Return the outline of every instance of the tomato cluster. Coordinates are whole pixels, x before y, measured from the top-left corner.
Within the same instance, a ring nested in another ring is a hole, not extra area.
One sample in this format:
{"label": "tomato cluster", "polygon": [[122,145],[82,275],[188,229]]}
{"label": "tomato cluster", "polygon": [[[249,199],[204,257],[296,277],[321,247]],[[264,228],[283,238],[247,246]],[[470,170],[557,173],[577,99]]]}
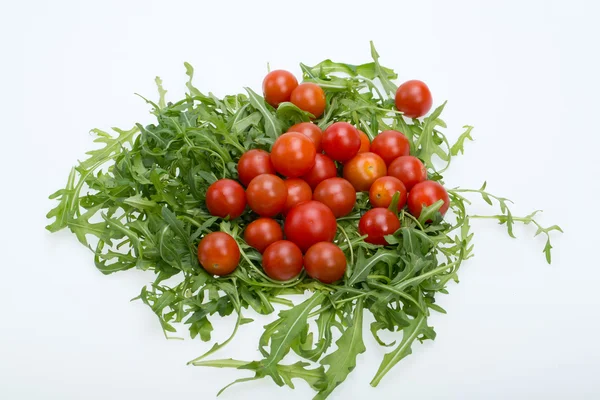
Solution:
{"label": "tomato cluster", "polygon": [[[342,279],[346,269],[346,259],[344,253],[334,242],[337,230],[337,219],[349,215],[355,207],[358,192],[368,192],[371,208],[360,217],[358,230],[366,242],[376,245],[388,245],[384,236],[392,234],[400,228],[399,211],[407,207],[409,213],[418,218],[424,206],[429,206],[442,199],[443,204],[439,211],[443,216],[450,206],[447,191],[438,182],[427,180],[427,169],[418,158],[410,155],[410,142],[403,133],[389,129],[380,133],[371,142],[366,134],[347,122],[340,121],[330,125],[323,131],[313,122],[303,122],[292,126],[274,142],[270,152],[257,149],[249,150],[240,157],[237,165],[239,182],[229,179],[218,180],[207,189],[206,206],[212,215],[233,219],[239,217],[248,206],[258,217],[246,226],[243,237],[245,242],[262,254],[263,271],[273,280],[288,280],[297,277],[304,268],[309,276],[327,284]],[[324,113],[326,103],[325,92],[315,83],[298,83],[295,77],[287,71],[277,70],[269,73],[263,81],[264,100],[274,107],[289,101],[318,118]],[[234,237],[221,232],[215,232],[205,236],[199,244],[198,257],[201,265],[209,272],[216,275],[230,274],[236,267],[240,258],[240,251]],[[397,108],[409,117],[417,118],[427,113],[432,105],[431,95],[426,85],[419,81],[408,81],[399,87],[395,98]],[[398,196],[397,208],[389,209],[397,192]]]}

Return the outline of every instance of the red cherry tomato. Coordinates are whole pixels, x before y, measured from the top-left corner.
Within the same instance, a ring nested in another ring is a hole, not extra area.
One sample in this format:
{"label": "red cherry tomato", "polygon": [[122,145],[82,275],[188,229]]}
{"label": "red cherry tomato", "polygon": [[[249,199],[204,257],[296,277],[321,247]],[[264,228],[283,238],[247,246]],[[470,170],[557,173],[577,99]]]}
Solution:
{"label": "red cherry tomato", "polygon": [[423,163],[417,158],[413,156],[402,156],[395,159],[388,167],[388,175],[396,178],[402,181],[409,192],[417,183],[424,182],[427,178],[427,171]]}
{"label": "red cherry tomato", "polygon": [[321,182],[326,179],[338,176],[337,175],[337,168],[333,160],[332,160],[327,156],[323,154],[316,154],[315,161],[314,165],[308,173],[301,177],[309,184],[309,186],[313,189]]}
{"label": "red cherry tomato", "polygon": [[400,132],[392,130],[382,131],[379,135],[377,135],[371,144],[371,151],[379,155],[385,162],[387,166],[395,159],[401,156],[409,155],[410,151],[410,145],[408,140],[405,135]]}
{"label": "red cherry tomato", "polygon": [[288,132],[296,132],[301,133],[306,136],[310,138],[313,142],[315,146],[317,153],[321,153],[322,149],[321,145],[322,133],[321,129],[315,124],[310,122],[303,122],[294,125],[288,129]]}
{"label": "red cherry tomato", "polygon": [[313,166],[315,162],[316,151],[313,141],[301,133],[294,132],[290,132],[282,135],[276,140],[272,147],[271,154],[271,160],[276,171],[287,177],[298,177],[303,175],[309,171]]}
{"label": "red cherry tomato", "polygon": [[389,207],[396,192],[399,192],[398,210],[401,210],[405,206],[407,199],[407,191],[403,183],[398,179],[390,176],[386,176],[377,179],[370,188],[369,195],[370,202],[374,208],[379,207],[387,208]]}
{"label": "red cherry tomato", "polygon": [[350,182],[342,178],[334,177],[325,180],[318,184],[313,195],[313,199],[322,203],[329,207],[336,218],[339,218],[348,215],[352,210],[356,202],[356,191]]}
{"label": "red cherry tomato", "polygon": [[388,244],[384,237],[397,231],[400,227],[400,222],[396,214],[386,208],[375,208],[366,212],[361,218],[359,222],[359,231],[360,235],[368,235],[364,240],[368,243],[379,245],[384,245]]}
{"label": "red cherry tomato", "polygon": [[232,219],[239,217],[243,212],[246,206],[246,194],[242,186],[237,182],[230,179],[220,179],[209,186],[206,195],[206,205],[211,215],[212,215],[224,218],[228,216]]}
{"label": "red cherry tomato", "polygon": [[350,124],[345,122],[336,122],[324,130],[321,144],[326,154],[334,160],[342,162],[347,161],[354,157],[358,152],[361,146],[360,134],[356,128]]}
{"label": "red cherry tomato", "polygon": [[312,200],[298,205],[291,209],[287,215],[284,225],[284,232],[287,239],[298,245],[302,251],[306,251],[312,245],[319,242],[326,241],[330,242],[334,240],[337,228],[335,216],[329,208],[322,203]]}
{"label": "red cherry tomato", "polygon": [[287,200],[287,189],[283,180],[275,175],[269,174],[265,174],[255,177],[248,186],[246,193],[248,200],[248,204],[252,210],[261,216],[266,217],[271,217],[283,211]]}
{"label": "red cherry tomato", "polygon": [[265,101],[274,107],[277,107],[280,103],[290,101],[293,90],[297,88],[298,82],[292,73],[284,70],[274,70],[267,74],[263,81],[263,90]]}
{"label": "red cherry tomato", "polygon": [[359,153],[369,152],[371,143],[367,134],[360,130],[358,130],[360,136],[361,144],[361,145],[358,152]]}
{"label": "red cherry tomato", "polygon": [[237,243],[232,236],[222,232],[213,232],[206,235],[200,242],[198,248],[198,259],[202,267],[208,272],[213,275],[226,275],[234,271],[239,263],[240,255],[240,251]]}
{"label": "red cherry tomato", "polygon": [[337,245],[329,242],[320,242],[310,247],[304,257],[304,266],[309,276],[322,282],[328,284],[335,282],[342,278],[346,270],[347,261],[343,252]]}
{"label": "red cherry tomato", "polygon": [[271,244],[275,242],[283,239],[283,232],[281,226],[274,220],[270,218],[259,218],[248,224],[244,232],[244,239],[247,244],[261,253]]}
{"label": "red cherry tomato", "polygon": [[255,177],[262,174],[275,174],[276,172],[271,161],[269,153],[263,150],[257,149],[253,149],[244,153],[239,159],[237,167],[239,179],[244,186],[248,186],[251,180]]}
{"label": "red cherry tomato", "polygon": [[386,175],[386,165],[382,158],[376,154],[371,152],[365,152],[357,155],[343,166],[343,177],[350,182],[356,191],[368,191],[375,180]]}
{"label": "red cherry tomato", "polygon": [[447,212],[450,202],[447,192],[443,186],[437,182],[433,181],[424,181],[415,185],[409,193],[408,200],[408,208],[410,213],[417,218],[420,216],[423,206],[430,206],[439,200],[443,200],[444,202],[439,210],[442,216]]}
{"label": "red cherry tomato", "polygon": [[289,178],[284,181],[287,189],[287,198],[284,210],[283,212],[286,213],[292,208],[298,204],[312,199],[312,191],[309,185],[303,179],[295,178]]}
{"label": "red cherry tomato", "polygon": [[303,266],[303,257],[300,248],[295,244],[286,240],[280,240],[267,247],[263,254],[262,263],[265,272],[271,279],[283,281],[291,279],[299,275]]}
{"label": "red cherry tomato", "polygon": [[312,114],[316,118],[320,117],[324,112],[326,105],[325,95],[323,89],[314,83],[302,83],[295,88],[291,94],[290,101],[299,108]]}
{"label": "red cherry tomato", "polygon": [[405,116],[409,118],[418,118],[426,114],[432,108],[432,96],[430,90],[424,82],[417,80],[409,80],[398,87],[395,97],[395,103],[398,110],[404,113]]}

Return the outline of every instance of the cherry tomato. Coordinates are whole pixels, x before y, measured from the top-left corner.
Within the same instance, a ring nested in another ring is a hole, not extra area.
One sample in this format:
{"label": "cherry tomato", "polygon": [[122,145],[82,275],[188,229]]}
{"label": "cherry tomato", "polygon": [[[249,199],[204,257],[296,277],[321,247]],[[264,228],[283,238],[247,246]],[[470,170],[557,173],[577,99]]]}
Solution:
{"label": "cherry tomato", "polygon": [[347,161],[354,157],[358,152],[361,146],[360,134],[356,128],[350,124],[345,122],[336,122],[324,130],[321,144],[326,154],[334,160],[342,162]]}
{"label": "cherry tomato", "polygon": [[322,203],[313,200],[307,202],[301,203],[290,210],[285,220],[284,227],[285,236],[291,241],[298,245],[302,251],[306,251],[309,247],[318,242],[327,241],[331,242],[335,237],[337,227],[335,217],[331,210]]}
{"label": "cherry tomato", "polygon": [[360,130],[358,130],[360,136],[361,144],[361,145],[358,152],[359,153],[369,152],[371,143],[367,134]]}
{"label": "cherry tomato", "polygon": [[369,195],[370,202],[373,207],[380,207],[387,208],[390,206],[393,197],[396,192],[399,192],[398,210],[401,210],[405,206],[407,198],[407,190],[403,183],[398,179],[391,176],[386,176],[377,179],[370,188]]}
{"label": "cherry tomato", "polygon": [[247,244],[262,253],[270,244],[283,239],[283,232],[281,226],[274,220],[270,218],[259,218],[248,224],[244,232],[244,239]]}
{"label": "cherry tomato", "polygon": [[356,191],[350,182],[342,178],[334,177],[325,180],[318,184],[313,195],[313,199],[322,203],[329,207],[336,218],[339,218],[348,215],[352,210],[356,202]]}
{"label": "cherry tomato", "polygon": [[322,282],[328,284],[332,283],[342,278],[346,270],[347,263],[346,258],[342,250],[335,244],[328,242],[320,242],[310,247],[304,257],[304,266],[309,276]]}
{"label": "cherry tomato", "polygon": [[424,82],[417,80],[409,80],[398,87],[395,97],[395,103],[398,110],[404,113],[404,116],[411,118],[418,118],[426,114],[432,108],[432,96],[430,90]]}
{"label": "cherry tomato", "polygon": [[310,122],[303,122],[294,125],[288,129],[288,132],[296,132],[301,133],[306,136],[310,138],[313,142],[315,146],[317,153],[321,153],[322,149],[321,145],[322,133],[321,129],[315,124]]}
{"label": "cherry tomato", "polygon": [[295,88],[291,94],[290,101],[301,109],[310,113],[316,118],[320,117],[324,112],[326,105],[325,95],[323,89],[317,85],[309,82],[310,83],[302,83]]}
{"label": "cherry tomato", "polygon": [[287,189],[287,198],[284,210],[283,212],[286,213],[293,207],[303,202],[308,201],[312,199],[312,191],[310,187],[307,182],[302,179],[296,178],[289,178],[284,181]]}
{"label": "cherry tomato", "polygon": [[337,175],[337,168],[333,160],[332,160],[327,156],[323,154],[316,154],[315,163],[311,170],[306,174],[302,177],[309,185],[313,189],[321,182],[326,179],[338,176]]}
{"label": "cherry tomato", "polygon": [[275,142],[272,147],[271,154],[271,160],[276,171],[287,177],[298,177],[303,175],[309,171],[314,165],[316,152],[313,141],[301,133],[293,132],[289,132],[280,136]]}
{"label": "cherry tomato", "polygon": [[388,175],[396,178],[402,181],[409,192],[417,183],[425,181],[427,178],[427,171],[423,163],[417,158],[413,156],[402,156],[395,159],[388,167]]}
{"label": "cherry tomato", "polygon": [[269,174],[264,174],[256,177],[252,180],[248,186],[246,193],[249,205],[252,210],[261,216],[266,217],[271,217],[283,211],[287,200],[287,189],[283,180],[275,175]]}
{"label": "cherry tomato", "polygon": [[437,182],[433,181],[424,181],[415,185],[409,193],[408,200],[408,208],[410,213],[417,218],[420,216],[423,206],[430,206],[439,200],[443,200],[444,202],[439,210],[442,216],[447,212],[450,202],[447,192],[443,186]]}
{"label": "cherry tomato", "polygon": [[371,151],[379,155],[385,162],[387,166],[397,157],[409,155],[410,151],[410,145],[408,139],[400,132],[392,130],[382,131],[379,135],[377,135],[371,144]]}
{"label": "cherry tomato", "polygon": [[386,165],[382,158],[376,154],[371,152],[365,152],[357,155],[344,165],[343,174],[344,178],[350,182],[356,191],[368,191],[375,180],[386,175]]}
{"label": "cherry tomato", "polygon": [[275,280],[285,281],[293,278],[299,275],[303,266],[303,256],[299,247],[295,244],[286,240],[281,240],[273,243],[267,247],[263,254],[262,265],[265,272],[269,277]]}
{"label": "cherry tomato", "polygon": [[239,263],[240,255],[240,251],[237,243],[232,236],[222,232],[213,232],[206,235],[200,242],[198,248],[198,259],[202,267],[208,272],[213,275],[226,275],[234,271]]}
{"label": "cherry tomato", "polygon": [[239,217],[243,212],[246,206],[246,194],[242,186],[236,181],[229,179],[220,179],[209,186],[206,195],[206,205],[211,215],[212,215],[224,218],[228,216],[232,219]]}
{"label": "cherry tomato", "polygon": [[384,245],[388,244],[384,237],[397,231],[400,227],[400,222],[395,213],[385,208],[373,208],[365,213],[361,218],[359,222],[359,231],[360,235],[368,235],[364,240],[368,243],[379,245]]}
{"label": "cherry tomato", "polygon": [[284,70],[274,70],[267,74],[263,81],[263,90],[265,101],[274,107],[277,107],[280,103],[290,101],[293,90],[297,88],[298,82],[292,73]]}
{"label": "cherry tomato", "polygon": [[255,177],[262,174],[275,174],[276,172],[271,161],[269,153],[263,150],[257,149],[253,149],[244,153],[239,159],[237,167],[239,179],[244,186],[248,186],[251,180]]}

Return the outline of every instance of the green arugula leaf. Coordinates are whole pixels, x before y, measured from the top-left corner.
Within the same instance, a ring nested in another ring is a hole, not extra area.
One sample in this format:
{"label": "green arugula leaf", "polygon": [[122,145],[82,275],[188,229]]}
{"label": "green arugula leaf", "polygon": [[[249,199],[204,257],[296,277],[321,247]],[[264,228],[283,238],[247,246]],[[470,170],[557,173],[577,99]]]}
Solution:
{"label": "green arugula leaf", "polygon": [[390,96],[395,95],[396,89],[397,91],[397,86],[392,83],[390,79],[394,79],[395,78],[393,74],[389,74],[379,63],[379,56],[372,41],[370,43],[371,51],[371,55],[374,61],[375,75],[380,81],[386,93]]}
{"label": "green arugula leaf", "polygon": [[341,383],[345,380],[348,375],[356,366],[356,360],[358,355],[363,353],[367,350],[364,345],[362,336],[363,326],[363,305],[362,299],[358,299],[352,316],[351,324],[348,328],[344,330],[339,340],[336,342],[338,349],[325,357],[321,361],[321,365],[330,365],[325,373],[325,377],[327,384],[314,398],[314,400],[320,400],[324,399]]}
{"label": "green arugula leaf", "polygon": [[460,135],[460,136],[454,145],[450,148],[450,152],[452,156],[456,156],[460,153],[464,154],[464,145],[466,140],[474,141],[473,140],[471,136],[471,132],[474,126],[470,126],[466,125],[465,127],[464,125],[465,132]]}
{"label": "green arugula leaf", "polygon": [[245,88],[248,93],[251,105],[258,111],[262,114],[264,124],[265,132],[267,136],[274,140],[282,133],[282,129],[281,124],[274,114],[267,108],[269,107],[266,103],[264,99],[257,94],[250,88]]}
{"label": "green arugula leaf", "polygon": [[277,372],[276,366],[289,351],[296,336],[299,335],[306,324],[308,316],[314,308],[321,304],[324,298],[324,294],[317,292],[304,302],[288,310],[279,312],[279,319],[273,323],[265,327],[265,331],[260,340],[260,344],[265,344],[270,340],[270,347],[264,360],[259,363],[260,367],[256,370],[258,376],[271,376],[276,383],[281,386],[283,383],[282,377]]}
{"label": "green arugula leaf", "polygon": [[435,332],[431,328],[427,326],[427,319],[424,315],[420,315],[412,320],[409,326],[403,329],[403,339],[393,351],[385,355],[381,364],[376,374],[371,382],[371,386],[377,386],[390,369],[401,360],[411,354],[412,354],[412,346],[415,340],[416,340],[421,336],[425,339],[435,339]]}
{"label": "green arugula leaf", "polygon": [[358,283],[364,282],[371,271],[376,264],[382,262],[390,265],[394,263],[399,259],[399,255],[393,251],[381,248],[375,254],[368,258],[365,257],[365,253],[363,249],[359,249],[358,256],[352,275],[347,281],[347,285],[352,286],[356,285]]}

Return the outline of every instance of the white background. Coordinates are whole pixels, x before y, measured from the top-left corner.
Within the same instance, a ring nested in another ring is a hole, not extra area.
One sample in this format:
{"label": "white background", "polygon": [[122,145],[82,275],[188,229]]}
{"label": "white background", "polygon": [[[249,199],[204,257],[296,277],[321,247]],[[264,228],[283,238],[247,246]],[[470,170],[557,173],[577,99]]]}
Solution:
{"label": "white background", "polygon": [[[55,205],[46,197],[64,184],[70,167],[92,147],[91,128],[131,127],[134,122],[150,123],[147,105],[133,92],[156,98],[153,78],[160,74],[173,101],[184,93],[184,60],[196,66],[198,88],[221,95],[239,92],[246,85],[258,91],[268,63],[300,74],[298,62],[313,64],[326,58],[354,63],[370,62],[368,40],[375,40],[383,64],[398,70],[401,80],[417,78],[429,83],[436,104],[449,100],[445,114],[449,137],[457,138],[463,124],[474,124],[476,142],[466,144],[467,154],[456,161],[445,178],[449,186],[478,187],[486,179],[490,190],[515,200],[515,215],[543,208],[542,223],[562,225],[566,234],[554,236],[554,264],[546,265],[542,254],[543,238],[532,238],[534,228],[517,229],[519,240],[509,239],[502,227],[488,221],[475,222],[476,257],[463,266],[460,284],[450,286],[450,295],[439,299],[449,314],[431,317],[439,338],[415,347],[413,355],[398,364],[375,390],[368,385],[384,353],[365,332],[368,351],[360,357],[356,370],[330,398],[427,399],[600,399],[600,316],[597,211],[599,199],[598,122],[600,83],[598,3],[593,1],[361,1],[237,1],[108,1],[84,2],[74,1],[2,1],[0,8],[0,137],[1,151],[0,305],[0,399],[120,399],[213,398],[218,389],[245,372],[185,366],[185,362],[210,348],[200,341],[166,341],[152,313],[143,304],[128,302],[151,277],[135,271],[105,277],[94,269],[91,253],[66,232],[51,235],[44,230],[46,212]],[[293,392],[266,380],[230,388],[221,398],[307,399],[313,392],[301,381]],[[257,356],[256,347],[263,320],[243,327],[232,346],[216,356],[251,359]],[[215,323],[217,338],[225,337],[229,323]],[[477,203],[474,212],[487,211]]]}

